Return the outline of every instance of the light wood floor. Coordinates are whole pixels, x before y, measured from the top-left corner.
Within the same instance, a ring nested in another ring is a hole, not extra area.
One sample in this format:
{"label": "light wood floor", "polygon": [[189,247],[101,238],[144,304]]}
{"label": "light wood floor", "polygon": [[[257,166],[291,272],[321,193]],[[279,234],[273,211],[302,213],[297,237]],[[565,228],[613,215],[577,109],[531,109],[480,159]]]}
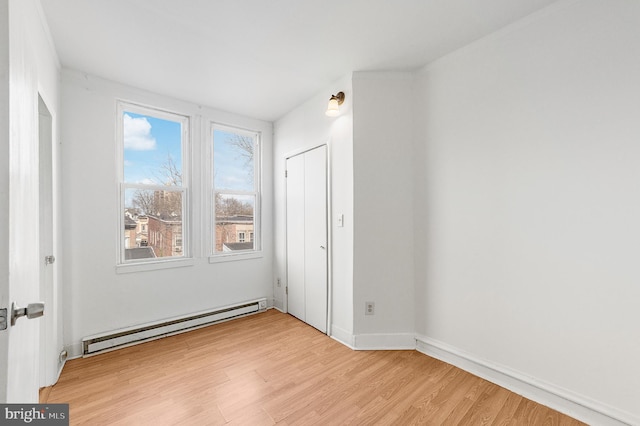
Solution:
{"label": "light wood floor", "polygon": [[41,403],[70,403],[70,424],[107,425],[260,425],[408,424],[456,425],[581,425],[577,421],[452,366],[414,351],[353,351],[292,317],[274,310],[94,357],[68,361],[57,385],[41,390]]}

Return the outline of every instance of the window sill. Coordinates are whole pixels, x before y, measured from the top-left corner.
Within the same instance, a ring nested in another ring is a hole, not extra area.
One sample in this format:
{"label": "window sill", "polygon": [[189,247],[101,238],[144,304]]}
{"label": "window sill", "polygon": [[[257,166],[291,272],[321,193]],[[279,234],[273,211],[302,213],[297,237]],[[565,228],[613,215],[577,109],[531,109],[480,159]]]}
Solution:
{"label": "window sill", "polygon": [[214,263],[226,262],[239,261],[253,259],[262,258],[263,256],[262,251],[253,251],[251,252],[241,253],[213,255],[209,256],[209,263],[213,264]]}
{"label": "window sill", "polygon": [[195,262],[194,258],[183,258],[185,259],[167,260],[148,262],[144,262],[116,265],[116,273],[120,274],[127,273],[150,271],[193,266]]}

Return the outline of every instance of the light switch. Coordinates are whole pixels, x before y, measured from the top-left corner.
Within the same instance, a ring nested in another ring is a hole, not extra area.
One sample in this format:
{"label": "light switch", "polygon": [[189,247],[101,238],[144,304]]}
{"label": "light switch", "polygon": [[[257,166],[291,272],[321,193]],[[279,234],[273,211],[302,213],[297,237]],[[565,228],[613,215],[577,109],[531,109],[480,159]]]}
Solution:
{"label": "light switch", "polygon": [[337,217],[337,226],[339,227],[343,227],[344,225],[344,216],[343,214],[339,214]]}

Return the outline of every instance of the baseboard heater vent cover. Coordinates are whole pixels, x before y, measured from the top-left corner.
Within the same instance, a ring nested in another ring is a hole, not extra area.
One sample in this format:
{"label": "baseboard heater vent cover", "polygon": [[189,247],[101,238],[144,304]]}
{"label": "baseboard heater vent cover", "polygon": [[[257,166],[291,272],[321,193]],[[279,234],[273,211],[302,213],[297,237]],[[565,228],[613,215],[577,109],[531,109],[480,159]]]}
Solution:
{"label": "baseboard heater vent cover", "polygon": [[260,299],[255,301],[233,306],[226,307],[214,310],[142,325],[86,337],[82,339],[83,356],[89,356],[169,336],[239,317],[266,310],[266,299]]}

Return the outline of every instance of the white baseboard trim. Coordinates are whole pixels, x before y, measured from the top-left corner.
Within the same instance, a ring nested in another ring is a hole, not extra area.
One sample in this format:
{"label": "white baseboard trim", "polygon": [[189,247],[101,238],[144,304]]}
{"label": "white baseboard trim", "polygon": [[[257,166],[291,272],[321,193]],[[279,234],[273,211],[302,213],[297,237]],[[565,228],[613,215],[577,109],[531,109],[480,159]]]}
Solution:
{"label": "white baseboard trim", "polygon": [[284,305],[281,299],[271,298],[273,299],[269,299],[271,303],[271,305],[270,306],[275,308],[282,312],[284,312]]}
{"label": "white baseboard trim", "polygon": [[640,419],[634,415],[606,405],[562,388],[536,379],[514,370],[478,358],[473,355],[446,344],[425,336],[416,335],[416,348],[419,352],[448,363],[512,391],[518,394],[589,424],[607,426],[640,425]]}
{"label": "white baseboard trim", "polygon": [[82,344],[83,343],[79,342],[64,347],[64,350],[66,350],[68,355],[67,360],[75,359],[77,358],[81,358],[82,356]]}
{"label": "white baseboard trim", "polygon": [[354,335],[354,346],[356,350],[416,350],[416,345],[415,334],[411,333],[376,333],[374,334],[362,334]]}
{"label": "white baseboard trim", "polygon": [[330,337],[348,347],[353,350],[355,350],[354,337],[352,333],[341,328],[335,325],[331,325],[331,332]]}

